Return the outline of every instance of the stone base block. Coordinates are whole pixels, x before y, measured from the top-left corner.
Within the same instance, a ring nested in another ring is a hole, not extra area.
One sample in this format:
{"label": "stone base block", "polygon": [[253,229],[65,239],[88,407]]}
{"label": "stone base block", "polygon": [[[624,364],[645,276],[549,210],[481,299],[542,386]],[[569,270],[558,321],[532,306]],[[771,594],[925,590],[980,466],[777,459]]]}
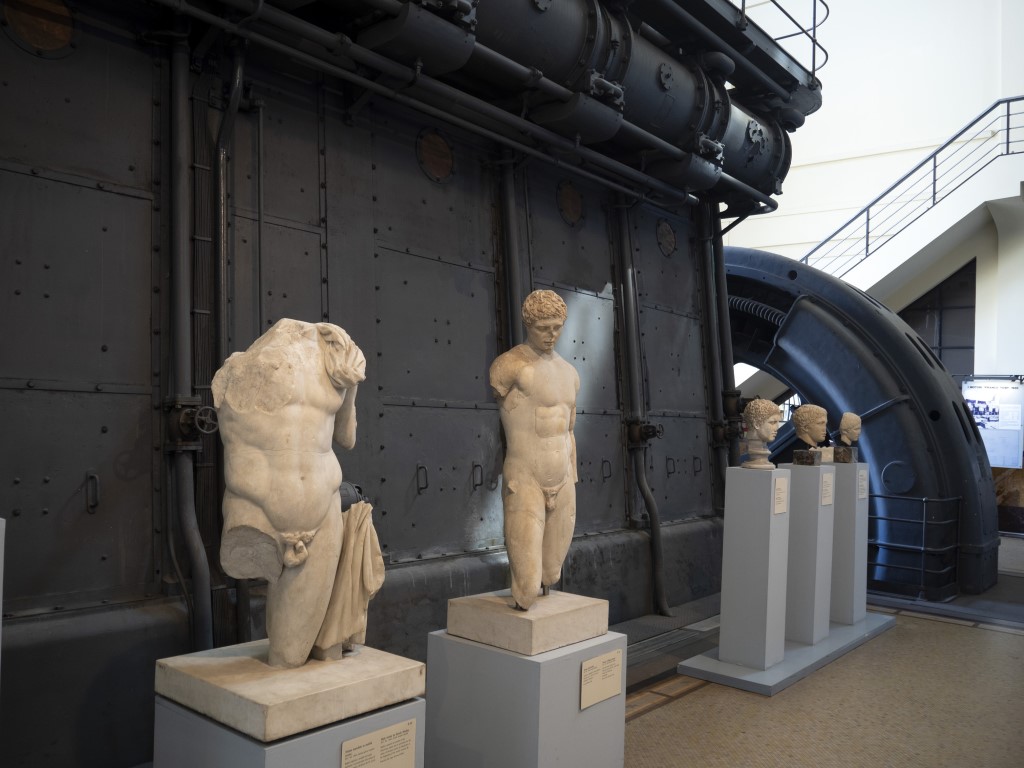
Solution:
{"label": "stone base block", "polygon": [[528,611],[516,610],[509,589],[449,600],[447,633],[453,635],[525,655],[535,655],[603,635],[608,632],[608,601],[561,592],[552,591],[548,596],[540,597]]}
{"label": "stone base block", "polygon": [[337,661],[311,661],[299,668],[285,669],[270,667],[265,663],[269,646],[267,639],[158,660],[155,683],[156,693],[261,741],[272,741],[421,696],[425,693],[425,664],[364,646],[354,654]]}
{"label": "stone base block", "polygon": [[368,766],[394,765],[403,768],[424,768],[425,701],[419,698],[267,744],[256,740],[157,695],[155,710],[154,755],[153,768],[334,768],[363,765]]}

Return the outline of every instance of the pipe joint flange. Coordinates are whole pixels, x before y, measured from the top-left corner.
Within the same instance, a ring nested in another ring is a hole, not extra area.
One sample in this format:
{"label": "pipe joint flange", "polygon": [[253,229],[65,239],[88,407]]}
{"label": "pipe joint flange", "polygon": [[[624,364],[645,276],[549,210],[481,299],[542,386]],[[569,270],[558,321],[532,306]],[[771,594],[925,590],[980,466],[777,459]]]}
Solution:
{"label": "pipe joint flange", "polygon": [[631,447],[642,447],[649,441],[656,438],[662,438],[664,435],[664,426],[660,424],[654,424],[644,421],[632,421],[627,423],[627,437]]}

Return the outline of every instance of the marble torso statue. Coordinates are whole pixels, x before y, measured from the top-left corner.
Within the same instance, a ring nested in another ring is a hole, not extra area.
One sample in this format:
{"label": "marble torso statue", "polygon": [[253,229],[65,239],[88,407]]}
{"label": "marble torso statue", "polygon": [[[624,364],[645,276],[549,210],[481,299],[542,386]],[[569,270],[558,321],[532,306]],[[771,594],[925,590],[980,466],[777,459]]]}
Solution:
{"label": "marble torso statue", "polygon": [[339,488],[343,474],[331,443],[350,450],[356,439],[355,401],[358,383],[365,378],[365,358],[343,329],[333,325],[282,319],[244,351],[232,355],[214,377],[212,387],[224,448],[225,477],[224,520],[220,557],[225,572],[236,578],[265,578],[268,582],[267,629],[270,645],[268,663],[274,666],[299,666],[310,657],[339,658],[346,647],[364,641],[367,602],[383,583],[383,563],[368,504],[361,501],[342,514]]}

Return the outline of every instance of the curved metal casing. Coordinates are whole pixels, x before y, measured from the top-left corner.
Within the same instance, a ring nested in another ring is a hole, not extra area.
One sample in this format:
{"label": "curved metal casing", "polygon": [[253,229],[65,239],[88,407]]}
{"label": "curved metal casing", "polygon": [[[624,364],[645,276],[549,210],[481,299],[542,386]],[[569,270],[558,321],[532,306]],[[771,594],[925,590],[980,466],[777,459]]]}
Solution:
{"label": "curved metal casing", "polygon": [[[762,368],[792,387],[805,400],[828,410],[830,431],[837,435],[840,415],[848,410],[863,416],[860,456],[870,467],[872,538],[877,551],[868,582],[885,591],[913,592],[918,586],[926,599],[949,599],[959,590],[978,594],[995,584],[998,540],[994,487],[988,457],[956,383],[924,342],[896,314],[866,294],[829,275],[778,255],[750,249],[725,248],[729,296],[752,299],[786,313],[780,325],[749,315],[734,318],[735,360]],[[759,324],[762,334],[773,334],[771,347],[737,340],[735,328]]]}

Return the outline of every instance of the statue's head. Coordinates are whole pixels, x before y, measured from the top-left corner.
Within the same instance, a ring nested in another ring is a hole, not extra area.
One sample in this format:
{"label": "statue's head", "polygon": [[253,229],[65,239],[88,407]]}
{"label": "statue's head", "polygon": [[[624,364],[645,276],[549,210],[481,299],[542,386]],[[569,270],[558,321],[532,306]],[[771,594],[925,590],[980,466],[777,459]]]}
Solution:
{"label": "statue's head", "polygon": [[558,294],[550,290],[536,290],[529,294],[523,302],[522,311],[522,318],[527,330],[527,344],[539,353],[551,352],[563,328],[567,315],[567,306]]}
{"label": "statue's head", "polygon": [[759,398],[750,401],[744,409],[743,417],[748,429],[755,434],[757,438],[767,443],[775,439],[781,423],[781,411],[775,403],[769,400]]}
{"label": "statue's head", "polygon": [[860,416],[855,413],[849,412],[845,412],[841,418],[840,427],[840,438],[843,443],[847,445],[851,445],[859,440],[862,422]]}
{"label": "statue's head", "polygon": [[811,446],[816,446],[825,440],[827,432],[827,413],[825,409],[817,405],[805,404],[796,409],[793,413],[792,419],[797,437],[805,443]]}
{"label": "statue's head", "polygon": [[329,323],[318,323],[317,328],[324,357],[324,365],[329,376],[336,387],[340,389],[350,389],[364,380],[366,363],[364,355],[344,329]]}

